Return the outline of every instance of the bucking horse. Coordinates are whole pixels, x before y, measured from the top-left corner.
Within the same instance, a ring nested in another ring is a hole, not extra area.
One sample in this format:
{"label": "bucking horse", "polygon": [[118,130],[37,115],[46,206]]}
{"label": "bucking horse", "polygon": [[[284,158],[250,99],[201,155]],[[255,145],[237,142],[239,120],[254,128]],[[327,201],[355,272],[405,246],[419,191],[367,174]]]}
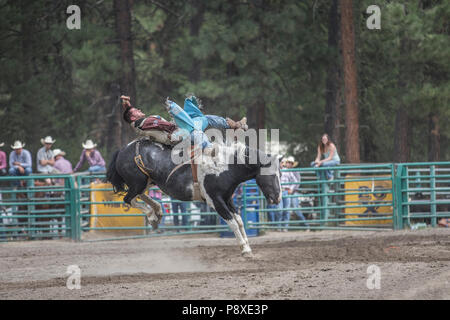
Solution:
{"label": "bucking horse", "polygon": [[[183,156],[183,149],[178,150],[173,146],[164,145],[150,140],[134,140],[121,150],[115,152],[107,169],[107,180],[112,183],[115,192],[126,192],[124,202],[134,207],[142,209],[153,228],[157,228],[162,218],[162,210],[160,204],[148,196],[146,192],[151,186],[156,185],[165,193],[171,197],[183,201],[204,201],[222,217],[234,233],[240,245],[241,253],[245,256],[252,256],[251,250],[242,219],[237,212],[232,200],[232,196],[239,184],[254,178],[269,204],[278,204],[281,199],[281,188],[279,158],[275,155],[269,155],[259,150],[252,149],[242,144],[236,143],[232,146],[232,152],[225,153],[218,152],[215,158],[205,157],[198,166],[194,166],[192,154],[187,161],[179,163],[174,162],[171,156],[173,152],[179,152],[179,156]],[[221,151],[231,146],[218,145]],[[227,154],[221,158],[218,154]],[[233,161],[224,161],[224,157]],[[139,197],[144,203],[138,202]]]}

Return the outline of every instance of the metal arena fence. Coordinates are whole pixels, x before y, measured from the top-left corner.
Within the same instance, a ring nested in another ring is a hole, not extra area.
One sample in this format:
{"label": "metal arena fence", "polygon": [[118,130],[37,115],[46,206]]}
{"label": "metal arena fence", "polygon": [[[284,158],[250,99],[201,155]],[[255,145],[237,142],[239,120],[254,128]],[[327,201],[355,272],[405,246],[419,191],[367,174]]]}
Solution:
{"label": "metal arena fence", "polygon": [[[440,218],[450,218],[450,162],[425,163],[342,165],[330,168],[305,168],[285,169],[300,176],[293,193],[284,192],[282,204],[268,205],[254,180],[239,185],[232,200],[243,219],[248,236],[258,236],[266,230],[371,230],[402,229],[422,222],[435,228]],[[72,175],[32,175],[24,177],[0,177],[0,241],[68,238],[78,241],[91,241],[206,233],[218,233],[223,237],[234,237],[224,221],[206,205],[198,202],[180,202],[162,194],[158,188],[151,188],[150,196],[160,202],[164,209],[164,218],[159,228],[154,230],[148,225],[144,214],[138,209],[130,208],[124,204],[120,195],[115,195],[110,184],[105,183],[105,175],[76,174]],[[331,170],[335,177],[330,180],[325,178],[324,170]],[[289,186],[282,184],[283,189]]]}

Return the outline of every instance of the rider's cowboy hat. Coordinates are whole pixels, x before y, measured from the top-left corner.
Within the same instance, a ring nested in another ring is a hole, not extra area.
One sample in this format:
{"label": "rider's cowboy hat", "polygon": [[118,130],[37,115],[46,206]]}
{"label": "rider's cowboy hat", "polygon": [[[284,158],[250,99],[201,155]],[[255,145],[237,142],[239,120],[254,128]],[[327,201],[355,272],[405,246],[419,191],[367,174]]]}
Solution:
{"label": "rider's cowboy hat", "polygon": [[0,147],[3,147],[4,146],[4,142],[2,142],[1,144],[0,142]]}
{"label": "rider's cowboy hat", "polygon": [[55,143],[56,140],[53,140],[51,136],[47,136],[39,141],[41,141],[41,144],[51,144]]}
{"label": "rider's cowboy hat", "polygon": [[65,152],[60,149],[54,149],[53,152],[54,157],[59,156],[57,155],[65,156],[66,154]]}
{"label": "rider's cowboy hat", "polygon": [[82,143],[82,147],[85,149],[92,149],[96,147],[97,145],[98,144],[94,144],[92,140],[87,140],[86,143]]}
{"label": "rider's cowboy hat", "polygon": [[293,167],[297,166],[298,164],[297,160],[296,162],[293,156],[290,156],[286,158],[285,161],[287,162],[291,162],[293,165]]}
{"label": "rider's cowboy hat", "polygon": [[21,142],[21,141],[18,140],[13,143],[15,144],[10,147],[15,150],[16,149],[22,149],[25,145],[26,144]]}

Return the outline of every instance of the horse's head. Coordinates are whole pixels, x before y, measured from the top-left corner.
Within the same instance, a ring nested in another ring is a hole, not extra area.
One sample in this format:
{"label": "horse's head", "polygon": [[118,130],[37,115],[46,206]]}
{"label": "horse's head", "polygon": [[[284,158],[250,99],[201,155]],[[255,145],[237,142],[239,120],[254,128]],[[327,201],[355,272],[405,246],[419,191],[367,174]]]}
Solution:
{"label": "horse's head", "polygon": [[269,204],[278,204],[281,200],[282,189],[281,188],[281,182],[280,159],[278,159],[278,156],[267,156],[266,160],[270,161],[264,161],[260,166],[256,178],[256,182],[259,187],[263,193]]}

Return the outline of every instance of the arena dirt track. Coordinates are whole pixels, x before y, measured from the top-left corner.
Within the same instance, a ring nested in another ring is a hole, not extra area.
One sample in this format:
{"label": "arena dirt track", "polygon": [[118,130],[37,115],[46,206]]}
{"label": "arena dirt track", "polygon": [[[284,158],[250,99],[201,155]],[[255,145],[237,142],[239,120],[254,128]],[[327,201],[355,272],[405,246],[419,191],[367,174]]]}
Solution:
{"label": "arena dirt track", "polygon": [[[419,231],[347,232],[338,231],[271,233],[249,240],[255,255],[254,259],[247,259],[240,256],[239,249],[234,239],[221,239],[216,236],[157,238],[133,240],[81,243],[60,240],[6,243],[0,244],[0,299],[362,299],[450,299],[450,229],[428,229]],[[67,275],[66,270],[68,265],[78,265],[82,271],[81,290],[70,290],[66,288]],[[381,268],[381,289],[369,290],[366,285],[368,276],[367,267],[374,264]]]}

